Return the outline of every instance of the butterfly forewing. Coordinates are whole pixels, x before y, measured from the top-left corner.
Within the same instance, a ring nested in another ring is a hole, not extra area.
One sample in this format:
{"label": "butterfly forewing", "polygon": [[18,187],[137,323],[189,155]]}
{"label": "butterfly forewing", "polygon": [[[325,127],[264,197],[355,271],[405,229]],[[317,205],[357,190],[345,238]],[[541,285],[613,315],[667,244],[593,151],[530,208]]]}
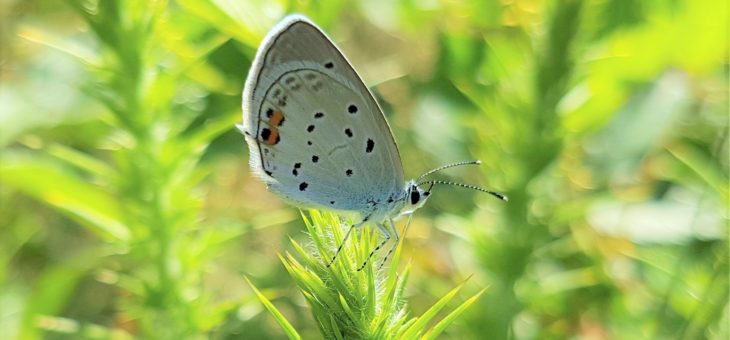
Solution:
{"label": "butterfly forewing", "polygon": [[268,35],[258,52],[244,90],[244,129],[250,146],[252,167],[267,181],[270,189],[301,206],[324,207],[335,209],[364,211],[375,202],[401,190],[404,184],[400,156],[389,128],[377,103],[360,78],[337,48],[314,24],[299,16],[287,18]]}

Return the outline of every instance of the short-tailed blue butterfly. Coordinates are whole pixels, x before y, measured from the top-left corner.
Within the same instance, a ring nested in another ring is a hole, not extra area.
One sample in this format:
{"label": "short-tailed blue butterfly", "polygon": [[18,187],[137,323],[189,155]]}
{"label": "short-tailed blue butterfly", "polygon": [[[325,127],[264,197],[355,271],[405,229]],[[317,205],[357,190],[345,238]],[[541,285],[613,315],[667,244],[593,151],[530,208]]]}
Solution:
{"label": "short-tailed blue butterfly", "polygon": [[[476,160],[446,165],[430,171],[416,179],[405,182],[399,151],[389,126],[375,98],[346,58],[320,28],[302,15],[289,15],[268,33],[258,50],[245,84],[242,101],[243,111],[243,125],[238,126],[245,136],[249,147],[251,168],[267,185],[269,190],[299,207],[358,213],[360,221],[350,227],[343,241],[346,242],[352,230],[368,223],[377,225],[386,238],[370,253],[369,258],[394,235],[397,243],[400,237],[392,219],[412,212],[424,204],[435,184],[449,184],[486,192],[504,200],[507,196],[474,186],[436,180],[421,180],[434,172],[461,165],[480,164]],[[341,244],[328,264],[332,264],[342,248]],[[385,258],[393,251],[392,246]]]}

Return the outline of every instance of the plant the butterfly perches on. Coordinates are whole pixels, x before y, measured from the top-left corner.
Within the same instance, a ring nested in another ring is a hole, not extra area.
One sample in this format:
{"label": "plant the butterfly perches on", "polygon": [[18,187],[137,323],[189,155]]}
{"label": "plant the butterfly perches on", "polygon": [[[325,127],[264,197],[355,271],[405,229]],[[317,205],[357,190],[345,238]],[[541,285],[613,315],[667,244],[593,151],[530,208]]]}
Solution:
{"label": "plant the butterfly perches on", "polygon": [[[377,102],[363,81],[344,56],[323,31],[305,17],[293,15],[286,18],[269,32],[258,50],[243,91],[243,124],[237,127],[245,135],[250,151],[250,164],[254,172],[266,183],[269,190],[299,207],[357,213],[359,222],[352,224],[343,241],[345,242],[353,229],[369,223],[376,225],[386,238],[373,249],[358,270],[362,270],[371,256],[395,235],[397,245],[399,238],[393,219],[411,213],[424,204],[435,184],[449,184],[486,192],[505,200],[503,195],[473,186],[436,180],[419,181],[437,171],[460,165],[478,164],[478,161],[462,162],[444,166],[425,173],[416,180],[405,182],[399,152],[389,126]],[[342,248],[341,244],[328,265],[332,264]],[[392,252],[394,245],[385,257]]]}
{"label": "plant the butterfly perches on", "polygon": [[[312,210],[302,215],[307,232],[311,237],[311,245],[305,246],[292,239],[291,244],[293,251],[280,255],[280,259],[310,307],[312,315],[324,339],[438,339],[440,334],[484,293],[486,288],[480,289],[453,309],[450,303],[466,293],[465,280],[445,294],[419,315],[410,309],[406,300],[406,288],[412,266],[409,261],[399,273],[397,266],[393,266],[379,274],[371,265],[360,271],[355,271],[354,264],[347,261],[341,261],[341,265],[328,267],[321,261],[322,255],[329,254],[329,239],[342,240],[341,218],[333,213]],[[301,335],[267,297],[248,281],[255,294],[290,339],[302,339]],[[374,240],[371,236],[377,232],[373,230],[365,230],[359,235],[354,235],[343,251],[353,255],[357,259],[364,259],[370,246]],[[393,262],[398,263],[403,245],[397,247],[393,254]]]}

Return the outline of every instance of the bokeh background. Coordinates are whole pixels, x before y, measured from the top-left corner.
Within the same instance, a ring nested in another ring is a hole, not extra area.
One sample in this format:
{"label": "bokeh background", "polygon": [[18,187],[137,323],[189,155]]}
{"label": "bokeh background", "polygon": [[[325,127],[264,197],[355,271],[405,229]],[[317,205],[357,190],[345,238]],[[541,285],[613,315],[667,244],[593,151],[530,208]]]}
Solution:
{"label": "bokeh background", "polygon": [[276,255],[290,248],[289,237],[307,243],[299,211],[270,194],[250,173],[244,139],[232,126],[240,120],[240,95],[250,62],[263,35],[288,12],[306,13],[331,35],[377,95],[400,146],[407,178],[448,162],[481,158],[483,167],[455,169],[440,176],[505,192],[511,199],[508,204],[479,193],[443,186],[415,216],[404,240],[403,260],[414,262],[407,293],[410,310],[417,316],[453,287],[467,279],[462,299],[487,286],[487,292],[448,328],[443,338],[728,339],[728,154],[728,2],[720,0],[533,0],[217,1],[7,0],[0,2],[0,39],[0,338],[283,338],[284,334],[242,279],[247,275],[306,338],[320,336],[305,303]]}

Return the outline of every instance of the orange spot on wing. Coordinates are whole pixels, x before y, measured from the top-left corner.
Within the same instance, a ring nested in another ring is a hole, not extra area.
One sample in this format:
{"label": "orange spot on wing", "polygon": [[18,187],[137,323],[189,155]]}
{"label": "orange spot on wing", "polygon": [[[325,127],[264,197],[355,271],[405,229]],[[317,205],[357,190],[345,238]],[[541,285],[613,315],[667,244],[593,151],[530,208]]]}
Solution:
{"label": "orange spot on wing", "polygon": [[264,143],[268,145],[273,145],[278,143],[280,139],[278,129],[272,126],[271,129],[270,127],[271,132],[266,140],[264,140]]}
{"label": "orange spot on wing", "polygon": [[284,117],[283,113],[279,111],[275,111],[272,115],[269,121],[270,125],[273,126],[279,126],[283,123],[284,119]]}

